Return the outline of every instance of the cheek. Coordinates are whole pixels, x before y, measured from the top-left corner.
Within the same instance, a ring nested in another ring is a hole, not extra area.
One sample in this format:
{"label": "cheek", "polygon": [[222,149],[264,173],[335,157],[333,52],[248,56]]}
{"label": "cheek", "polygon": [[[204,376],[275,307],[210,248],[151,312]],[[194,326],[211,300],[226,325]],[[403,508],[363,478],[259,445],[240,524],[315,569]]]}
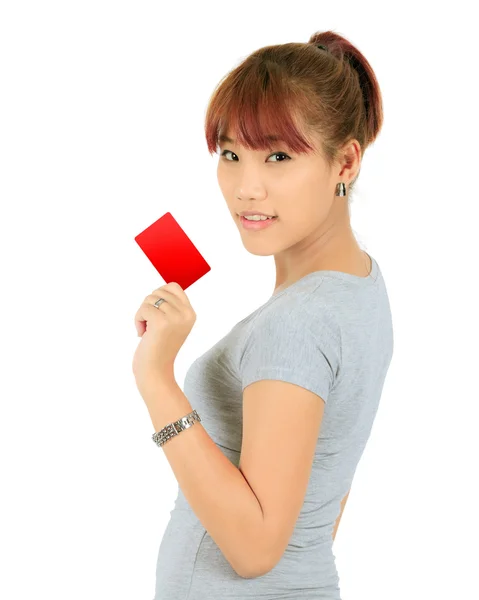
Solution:
{"label": "cheek", "polygon": [[217,179],[218,185],[225,198],[230,198],[233,186],[231,179],[226,176],[225,175],[220,167],[218,167],[217,172]]}
{"label": "cheek", "polygon": [[291,224],[295,223],[299,225],[306,225],[312,221],[317,221],[319,218],[324,217],[325,209],[325,204],[320,195],[313,186],[301,186],[301,185],[291,190],[291,194],[285,195],[285,189],[281,190],[281,194],[276,197],[281,198],[278,202],[273,203],[273,207],[276,212],[284,221],[288,220]]}
{"label": "cheek", "polygon": [[298,200],[287,206],[283,204],[278,207],[277,211],[280,221],[277,225],[281,225],[282,234],[296,241],[305,237],[312,233],[324,224],[328,215],[328,211],[325,203],[318,199],[306,202],[304,197],[301,202]]}
{"label": "cheek", "polygon": [[299,232],[306,232],[314,228],[315,224],[315,220],[306,210],[305,212],[299,211],[295,211],[294,215],[291,215],[287,222],[290,227],[295,230]]}

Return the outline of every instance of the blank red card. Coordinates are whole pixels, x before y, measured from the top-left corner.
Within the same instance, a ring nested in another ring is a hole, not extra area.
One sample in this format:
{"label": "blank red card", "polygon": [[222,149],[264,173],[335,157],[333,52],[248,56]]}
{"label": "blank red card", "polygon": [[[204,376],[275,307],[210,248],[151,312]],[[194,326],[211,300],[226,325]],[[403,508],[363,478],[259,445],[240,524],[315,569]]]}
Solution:
{"label": "blank red card", "polygon": [[166,283],[177,282],[184,290],[211,270],[211,268],[169,211],[134,238],[142,250]]}

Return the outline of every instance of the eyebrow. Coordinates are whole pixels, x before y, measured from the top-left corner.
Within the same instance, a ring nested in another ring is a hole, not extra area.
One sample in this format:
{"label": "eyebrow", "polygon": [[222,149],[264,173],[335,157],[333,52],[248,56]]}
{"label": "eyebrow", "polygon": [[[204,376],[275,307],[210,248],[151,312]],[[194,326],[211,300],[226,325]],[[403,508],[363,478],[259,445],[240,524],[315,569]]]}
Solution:
{"label": "eyebrow", "polygon": [[[219,142],[224,142],[232,144],[236,144],[236,141],[232,139],[225,135],[219,135]],[[269,135],[264,137],[270,141],[284,141],[280,136],[276,135]]]}

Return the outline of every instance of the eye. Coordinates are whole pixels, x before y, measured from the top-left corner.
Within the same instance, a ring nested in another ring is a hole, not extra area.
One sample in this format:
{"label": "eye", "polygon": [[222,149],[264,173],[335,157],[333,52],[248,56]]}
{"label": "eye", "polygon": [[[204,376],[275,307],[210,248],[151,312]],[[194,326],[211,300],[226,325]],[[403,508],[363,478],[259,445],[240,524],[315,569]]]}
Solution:
{"label": "eye", "polygon": [[[271,155],[272,156],[276,156],[274,157],[280,156],[284,157],[286,159],[291,160],[291,157],[290,157],[286,154],[283,152],[276,152]],[[273,162],[284,162],[283,160],[277,161],[279,160]]]}
{"label": "eye", "polygon": [[[282,152],[276,152],[269,156],[270,159],[273,156],[278,157],[276,156],[281,156],[285,158],[286,159],[291,160],[291,156],[290,158],[286,153]],[[222,157],[227,157],[225,156],[229,153],[237,157],[237,155],[231,151],[227,150],[224,150],[221,154]],[[277,161],[272,161],[275,162],[285,162],[282,160],[275,160]],[[225,159],[230,162],[236,162],[233,160]]]}
{"label": "eye", "polygon": [[[225,157],[227,153],[230,153],[235,155],[233,156],[238,156],[236,155],[232,152],[228,150],[224,150],[221,154],[222,157]],[[228,161],[231,162],[233,161]]]}

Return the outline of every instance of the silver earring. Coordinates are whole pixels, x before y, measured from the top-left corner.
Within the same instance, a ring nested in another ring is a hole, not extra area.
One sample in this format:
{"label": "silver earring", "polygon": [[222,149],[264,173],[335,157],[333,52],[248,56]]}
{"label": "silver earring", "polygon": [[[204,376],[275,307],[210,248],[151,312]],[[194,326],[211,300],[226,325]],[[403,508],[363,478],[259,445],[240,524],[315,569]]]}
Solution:
{"label": "silver earring", "polygon": [[346,187],[344,183],[345,182],[341,182],[337,184],[336,189],[336,196],[346,196]]}

